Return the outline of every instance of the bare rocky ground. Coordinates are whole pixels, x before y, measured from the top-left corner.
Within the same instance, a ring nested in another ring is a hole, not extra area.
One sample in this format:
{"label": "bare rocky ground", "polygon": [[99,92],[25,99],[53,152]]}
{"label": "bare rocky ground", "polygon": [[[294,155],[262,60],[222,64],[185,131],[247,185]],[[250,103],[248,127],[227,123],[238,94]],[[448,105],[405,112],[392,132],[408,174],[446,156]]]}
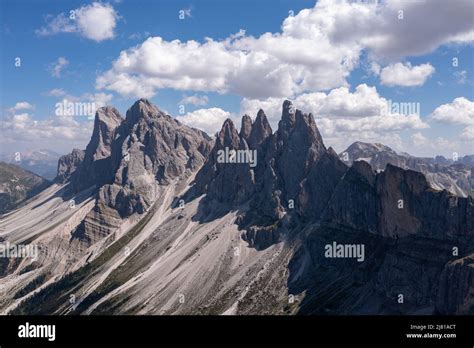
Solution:
{"label": "bare rocky ground", "polygon": [[[285,278],[290,249],[283,249],[283,243],[277,244],[263,251],[257,251],[241,239],[241,232],[235,224],[236,213],[232,212],[210,223],[202,224],[197,219],[200,197],[182,207],[171,207],[171,199],[179,195],[178,186],[174,183],[163,187],[162,196],[140,220],[124,222],[121,231],[117,231],[102,242],[85,250],[76,250],[69,242],[71,231],[84,216],[91,203],[89,198],[72,209],[61,199],[55,196],[62,188],[58,186],[52,187],[28,204],[29,214],[25,215],[25,210],[14,212],[3,219],[7,227],[14,225],[24,233],[19,236],[14,228],[10,231],[20,239],[11,241],[17,243],[33,237],[47,255],[32,263],[26,260],[17,266],[16,270],[2,280],[1,293],[3,313],[95,314],[116,313],[141,314],[209,314],[266,313],[271,314],[282,313],[287,301]],[[33,291],[15,299],[16,294],[44,274],[47,280]],[[41,229],[51,218],[44,215],[48,214],[58,220],[58,227]],[[262,284],[270,285],[265,293],[261,291]],[[272,298],[277,307],[268,302]],[[71,294],[77,300],[71,303]]]}

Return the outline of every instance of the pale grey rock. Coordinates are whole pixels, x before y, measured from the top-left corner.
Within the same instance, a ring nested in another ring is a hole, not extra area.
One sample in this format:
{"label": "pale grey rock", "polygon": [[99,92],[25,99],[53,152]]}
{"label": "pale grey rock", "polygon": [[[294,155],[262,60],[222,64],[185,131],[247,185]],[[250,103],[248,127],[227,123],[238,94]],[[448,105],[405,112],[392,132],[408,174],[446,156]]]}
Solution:
{"label": "pale grey rock", "polygon": [[111,165],[114,169],[113,178],[110,184],[103,187],[100,192],[99,197],[106,205],[117,208],[122,216],[126,216],[136,213],[143,213],[152,203],[156,198],[154,194],[156,184],[166,184],[184,175],[190,175],[201,167],[209,153],[212,143],[211,138],[201,131],[184,125],[169,115],[160,110],[149,101],[145,99],[139,99],[127,112],[126,118],[117,130],[117,136],[112,144]]}
{"label": "pale grey rock", "polygon": [[69,154],[61,156],[58,161],[57,170],[57,174],[54,182],[63,183],[69,180],[71,176],[77,169],[82,162],[84,158],[85,151],[78,149],[73,149],[73,151]]}
{"label": "pale grey rock", "polygon": [[472,180],[472,171],[474,166],[470,160],[470,156],[465,156],[461,158],[456,162],[447,159],[442,156],[438,156],[434,158],[424,157],[415,157],[405,153],[397,153],[389,147],[385,145],[377,143],[373,143],[355,142],[339,155],[343,160],[347,159],[346,164],[351,165],[354,161],[363,160],[369,163],[375,171],[383,171],[388,163],[389,164],[405,169],[409,169],[423,173],[426,177],[431,187],[438,190],[446,190],[456,195],[463,197],[474,195],[474,180]]}
{"label": "pale grey rock", "polygon": [[246,115],[245,114],[242,118],[241,130],[240,131],[239,136],[244,139],[248,142],[248,140],[252,130],[252,120],[250,116]]}
{"label": "pale grey rock", "polygon": [[106,183],[110,183],[112,179],[114,171],[111,155],[112,149],[112,145],[116,137],[116,132],[123,120],[118,110],[112,107],[103,107],[98,109],[95,116],[94,127],[91,139],[86,148],[83,159],[71,178],[71,184],[75,192],[79,192],[92,186],[99,187]]}

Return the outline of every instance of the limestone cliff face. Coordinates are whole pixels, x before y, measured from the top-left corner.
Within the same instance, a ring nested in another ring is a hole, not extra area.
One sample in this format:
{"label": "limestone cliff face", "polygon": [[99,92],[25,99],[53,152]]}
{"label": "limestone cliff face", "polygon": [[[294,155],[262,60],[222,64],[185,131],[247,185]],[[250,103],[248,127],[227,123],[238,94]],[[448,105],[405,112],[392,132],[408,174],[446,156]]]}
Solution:
{"label": "limestone cliff face", "polygon": [[[207,193],[209,198],[218,200],[219,202],[234,205],[239,204],[249,199],[253,193],[255,180],[254,174],[254,170],[251,165],[250,161],[237,161],[239,153],[250,154],[250,148],[244,137],[247,131],[250,137],[251,130],[249,132],[247,121],[244,116],[242,124],[242,130],[243,136],[239,135],[233,123],[230,119],[226,120],[217,136],[215,143],[208,160],[206,164],[196,177],[196,182],[198,190],[202,193]],[[234,157],[236,161],[232,161]]]}
{"label": "limestone cliff face", "polygon": [[438,191],[431,189],[423,174],[415,171],[405,170],[388,164],[386,170],[378,175],[376,188],[379,199],[379,210],[378,233],[384,236],[405,236],[411,234],[418,234],[440,239],[445,239],[456,236],[474,236],[474,204],[472,198],[457,197],[445,191]]}
{"label": "limestone cliff face", "polygon": [[323,221],[336,226],[347,227],[360,231],[365,231],[373,233],[377,233],[377,224],[378,216],[377,203],[378,201],[375,186],[376,177],[369,165],[363,161],[357,161],[346,172],[341,180],[336,185],[322,217]]}
{"label": "limestone cliff face", "polygon": [[156,184],[165,184],[184,175],[190,174],[202,166],[210,150],[211,140],[204,132],[186,126],[160,110],[146,99],[139,99],[127,112],[126,118],[117,130],[117,135],[112,145],[111,164],[114,169],[111,183],[102,187],[99,193],[99,200],[109,207],[116,208],[122,216],[128,216],[134,213],[143,213],[152,203],[156,198]]}
{"label": "limestone cliff face", "polygon": [[346,165],[340,160],[333,149],[329,148],[322,156],[316,165],[309,171],[308,175],[301,183],[301,190],[298,197],[298,211],[305,220],[316,220],[322,217],[330,202],[334,202],[341,198],[331,198],[340,194],[346,195],[346,188],[340,187],[336,192],[336,188],[340,182],[342,177],[348,169]]}
{"label": "limestone cliff face", "polygon": [[58,163],[58,171],[56,181],[61,183],[70,182],[69,190],[73,193],[77,193],[92,186],[99,187],[103,184],[112,181],[113,169],[111,158],[112,144],[115,139],[116,131],[123,119],[118,110],[112,107],[103,107],[98,109],[95,115],[93,132],[90,140],[85,150],[74,149],[72,153],[61,157]]}
{"label": "limestone cliff face", "polygon": [[84,157],[70,178],[70,183],[76,192],[92,186],[96,187],[96,203],[94,207],[72,234],[72,237],[85,241],[86,245],[93,244],[119,227],[122,219],[136,213],[143,214],[158,198],[158,185],[165,185],[171,181],[190,175],[202,166],[211,149],[211,139],[203,132],[186,126],[160,110],[146,99],[139,99],[128,111],[124,120],[116,109],[109,107],[99,109],[96,116],[92,138],[86,149]]}
{"label": "limestone cliff face", "polygon": [[439,280],[439,290],[436,304],[438,312],[442,314],[457,314],[474,313],[474,301],[473,297],[474,281],[474,254],[457,259],[446,264],[444,268]]}
{"label": "limestone cliff face", "polygon": [[302,188],[302,183],[313,167],[326,152],[321,136],[312,115],[303,113],[299,110],[295,110],[291,102],[285,101],[282,108],[282,118],[275,133],[269,138],[265,153],[263,166],[259,184],[260,189],[253,205],[262,207],[259,212],[271,224],[285,215],[291,201],[298,207],[298,197]]}
{"label": "limestone cliff face", "polygon": [[385,237],[397,239],[411,235],[427,236],[438,239],[449,239],[455,237],[474,237],[474,223],[473,219],[474,205],[471,197],[457,197],[445,191],[437,191],[432,189],[422,173],[402,169],[388,164],[385,170],[377,174],[373,172],[369,164],[364,161],[355,161],[336,187],[324,213],[323,220],[331,224],[371,232]]}
{"label": "limestone cliff face", "polygon": [[[256,179],[264,165],[266,142],[273,133],[264,112],[260,110],[254,122],[248,115],[243,115],[240,133],[238,133],[231,119],[226,120],[217,136],[214,146],[206,163],[196,177],[196,188],[199,193],[206,193],[209,198],[230,205],[237,205],[249,200],[255,193],[257,185]],[[227,154],[235,157],[239,160],[233,161]]]}
{"label": "limestone cliff face", "polygon": [[71,178],[71,183],[75,193],[92,186],[99,187],[108,182],[112,179],[113,171],[113,166],[111,160],[112,145],[115,139],[116,132],[123,119],[118,110],[112,107],[104,107],[98,109],[95,116],[94,127],[90,142],[87,146],[84,154],[84,158]]}
{"label": "limestone cliff face", "polygon": [[60,157],[58,161],[57,175],[54,181],[60,183],[64,183],[70,179],[72,174],[75,172],[84,159],[85,150],[74,149],[71,153]]}

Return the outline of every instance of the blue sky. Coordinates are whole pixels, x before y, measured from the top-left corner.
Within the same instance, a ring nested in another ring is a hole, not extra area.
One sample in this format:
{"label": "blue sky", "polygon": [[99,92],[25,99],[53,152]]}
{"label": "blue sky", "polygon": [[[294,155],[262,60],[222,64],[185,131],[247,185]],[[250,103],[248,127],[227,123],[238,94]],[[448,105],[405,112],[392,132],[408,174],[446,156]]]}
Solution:
{"label": "blue sky", "polygon": [[[443,1],[433,5],[407,1],[401,3],[387,1],[377,5],[355,4],[326,0],[318,2],[308,1],[233,0],[173,1],[130,0],[103,2],[2,0],[1,5],[1,88],[0,101],[2,129],[1,152],[9,152],[37,148],[49,148],[64,154],[74,147],[85,147],[91,131],[91,121],[79,115],[69,118],[55,115],[56,103],[66,98],[72,101],[114,105],[123,113],[139,97],[144,96],[183,122],[213,133],[227,116],[237,120],[244,112],[253,117],[260,106],[266,111],[273,125],[277,125],[282,99],[289,98],[305,112],[313,112],[326,143],[340,151],[356,140],[385,143],[400,151],[429,156],[440,154],[450,157],[454,151],[461,155],[474,153],[474,48],[474,5],[472,1],[450,0],[448,12]],[[421,115],[388,115],[380,109],[388,99],[395,103],[419,103]],[[78,14],[74,20],[67,19],[73,9]],[[21,58],[21,67],[15,66],[15,58]],[[403,19],[394,20],[401,8]],[[348,56],[349,64],[339,61]],[[184,20],[178,17],[183,10]],[[180,105],[185,106],[180,115]]]}
{"label": "blue sky", "polygon": [[[98,43],[79,36],[64,33],[40,38],[34,32],[45,24],[44,17],[49,14],[66,13],[91,2],[77,1],[33,1],[29,0],[11,1],[2,1],[3,24],[2,33],[2,75],[10,87],[2,90],[2,107],[7,108],[20,99],[35,101],[37,117],[46,117],[54,111],[54,104],[51,99],[42,98],[43,92],[55,88],[63,88],[75,95],[94,91],[96,72],[108,69],[112,61],[119,55],[120,51],[140,43],[145,39],[146,32],[150,36],[160,36],[167,40],[195,40],[202,41],[205,37],[224,38],[244,28],[250,35],[259,35],[267,31],[278,31],[283,20],[291,9],[295,11],[314,5],[314,1],[277,1],[267,0],[215,1],[207,0],[196,2],[175,0],[153,1],[133,1],[111,2],[120,17],[117,22],[116,37],[112,40],[105,40]],[[178,114],[178,103],[184,93],[164,90],[152,99],[161,107],[174,114]],[[66,57],[69,62],[68,68],[61,79],[55,78],[48,71],[48,67],[60,56]],[[213,104],[238,111],[239,96],[223,96]],[[124,112],[136,98],[118,99],[113,103],[119,110]],[[192,17],[180,21],[179,10],[191,8]],[[23,65],[21,69],[14,68],[14,57],[22,57]]]}

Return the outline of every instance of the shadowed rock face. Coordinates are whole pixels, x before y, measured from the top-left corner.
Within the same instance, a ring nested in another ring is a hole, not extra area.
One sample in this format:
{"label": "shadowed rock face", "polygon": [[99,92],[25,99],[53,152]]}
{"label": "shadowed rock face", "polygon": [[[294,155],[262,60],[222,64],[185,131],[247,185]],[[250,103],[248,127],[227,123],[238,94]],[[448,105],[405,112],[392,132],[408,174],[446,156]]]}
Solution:
{"label": "shadowed rock face", "polygon": [[307,176],[301,183],[302,188],[298,197],[298,213],[306,219],[311,220],[320,218],[332,196],[336,194],[335,189],[342,177],[347,172],[347,166],[340,160],[333,149],[329,148],[321,157],[319,161],[312,167]]}
{"label": "shadowed rock face", "polygon": [[249,137],[252,131],[252,120],[250,116],[246,115],[245,114],[242,118],[241,130],[240,131],[239,136],[244,139],[248,142]]}
{"label": "shadowed rock face", "polygon": [[[218,158],[224,158],[223,155],[232,151],[249,151],[250,149],[245,138],[240,136],[231,120],[227,118],[218,134],[213,148],[207,162],[196,177],[196,187],[200,193],[206,193],[210,199],[215,199],[222,203],[231,204],[239,204],[246,200],[248,200],[253,192],[254,180],[254,172],[249,163],[230,163],[220,162]],[[242,123],[243,135],[248,131],[248,119],[244,116]]]}
{"label": "shadowed rock face", "polygon": [[472,198],[456,197],[445,191],[436,191],[430,188],[423,174],[389,165],[385,171],[377,174],[373,173],[370,165],[363,161],[357,161],[352,165],[336,188],[324,214],[324,220],[330,223],[370,232],[389,238],[398,238],[414,234],[441,239],[448,239],[454,236],[474,236],[473,205]]}
{"label": "shadowed rock face", "polygon": [[70,154],[62,157],[58,164],[58,175],[56,180],[60,182],[70,181],[70,189],[72,193],[76,193],[93,186],[98,187],[111,181],[114,169],[112,165],[111,158],[112,144],[114,140],[117,128],[122,123],[123,119],[118,110],[112,107],[102,107],[97,110],[95,117],[93,133],[85,151],[75,150]]}
{"label": "shadowed rock face", "polygon": [[[263,110],[260,109],[257,114],[255,121],[251,126],[251,131],[248,137],[248,140],[246,139],[250,148],[253,149],[257,149],[268,137],[272,135],[272,131],[271,127]],[[244,127],[244,119],[242,119],[242,127]]]}
{"label": "shadowed rock face", "polygon": [[63,183],[69,180],[72,174],[76,171],[79,166],[83,161],[85,152],[86,151],[78,149],[74,149],[71,153],[60,157],[58,161],[57,175],[54,182]]}
{"label": "shadowed rock face", "polygon": [[446,264],[440,277],[438,294],[437,299],[437,309],[442,314],[457,314],[474,313],[474,300],[472,294],[472,290],[474,287],[474,254],[452,261]]}
{"label": "shadowed rock face", "polygon": [[323,217],[323,221],[333,225],[351,228],[356,230],[377,233],[377,200],[375,186],[375,174],[367,163],[363,161],[357,161],[346,172],[343,179],[337,183],[324,212]]}
{"label": "shadowed rock face", "polygon": [[388,164],[386,170],[377,175],[376,189],[379,202],[379,210],[378,233],[384,236],[405,236],[411,234],[421,234],[440,239],[445,239],[455,236],[474,236],[474,204],[472,198],[457,197],[445,191],[436,191],[430,188],[428,183],[423,174],[409,170],[405,170]]}
{"label": "shadowed rock face", "polygon": [[[254,123],[247,114],[242,117],[241,130],[239,134],[230,118],[226,120],[217,136],[214,146],[206,163],[196,176],[196,190],[201,194],[206,193],[209,198],[230,205],[237,205],[249,200],[254,194],[256,187],[256,174],[260,172],[263,165],[261,161],[265,161],[265,150],[266,142],[272,134],[271,128],[264,112],[260,109]],[[236,153],[247,153],[251,152],[254,157],[256,154],[255,165],[252,165],[253,161],[249,161],[242,163],[219,163],[219,155],[226,151],[236,151]]]}

